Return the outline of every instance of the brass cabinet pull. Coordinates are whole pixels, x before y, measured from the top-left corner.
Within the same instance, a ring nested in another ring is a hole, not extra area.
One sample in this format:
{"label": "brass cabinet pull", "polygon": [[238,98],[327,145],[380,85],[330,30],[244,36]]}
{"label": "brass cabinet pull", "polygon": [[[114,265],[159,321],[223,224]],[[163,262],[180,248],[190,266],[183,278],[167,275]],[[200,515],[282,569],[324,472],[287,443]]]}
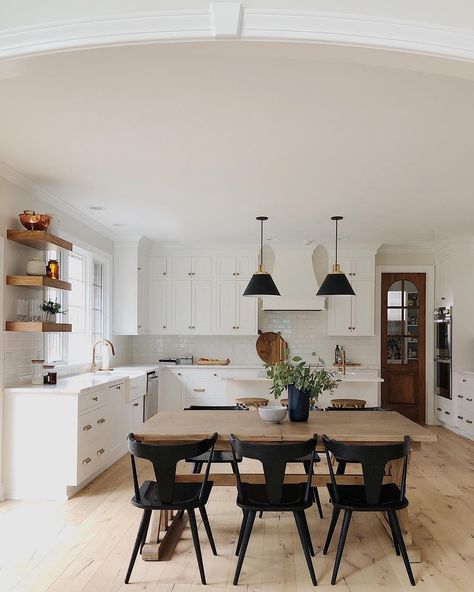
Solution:
{"label": "brass cabinet pull", "polygon": [[466,401],[471,402],[472,402],[473,399],[471,398],[466,398]]}
{"label": "brass cabinet pull", "polygon": [[82,461],[83,466],[84,465],[85,465],[91,462],[91,458],[90,457],[88,457],[86,458]]}
{"label": "brass cabinet pull", "polygon": [[139,404],[137,403],[133,403],[134,408],[135,407],[138,407]]}
{"label": "brass cabinet pull", "polygon": [[468,381],[466,379],[462,379],[462,382],[465,383]]}
{"label": "brass cabinet pull", "polygon": [[458,395],[458,398],[463,399],[464,397],[462,395]]}
{"label": "brass cabinet pull", "polygon": [[94,401],[98,401],[98,397],[92,397],[93,402]]}
{"label": "brass cabinet pull", "polygon": [[101,424],[105,423],[106,419],[105,421],[105,418],[99,418],[101,419],[97,420],[97,424]]}
{"label": "brass cabinet pull", "polygon": [[105,451],[104,448],[102,448],[98,450],[97,453],[98,456],[102,455]]}
{"label": "brass cabinet pull", "polygon": [[206,389],[204,388],[193,388],[193,391],[196,392],[205,392]]}
{"label": "brass cabinet pull", "polygon": [[162,329],[166,329],[166,326],[162,326]]}
{"label": "brass cabinet pull", "polygon": [[438,411],[442,411],[442,408],[438,407],[437,408]]}
{"label": "brass cabinet pull", "polygon": [[450,412],[448,411],[443,412],[448,415],[450,415]]}
{"label": "brass cabinet pull", "polygon": [[458,419],[462,420],[463,418],[463,416],[457,416]]}
{"label": "brass cabinet pull", "polygon": [[88,431],[92,429],[92,425],[89,424],[83,427],[83,431]]}
{"label": "brass cabinet pull", "polygon": [[472,420],[467,419],[466,422],[466,423],[471,424],[473,423]]}

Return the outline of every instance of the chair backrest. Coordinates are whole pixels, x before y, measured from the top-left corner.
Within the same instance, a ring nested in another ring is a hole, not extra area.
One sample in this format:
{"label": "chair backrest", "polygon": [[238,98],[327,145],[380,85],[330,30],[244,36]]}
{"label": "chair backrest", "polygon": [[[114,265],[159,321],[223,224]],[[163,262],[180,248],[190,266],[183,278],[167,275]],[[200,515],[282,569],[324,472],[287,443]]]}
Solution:
{"label": "chair backrest", "polygon": [[[154,470],[160,501],[164,504],[172,504],[176,480],[176,465],[181,460],[200,455],[210,450],[212,455],[218,434],[216,433],[206,439],[179,444],[153,443],[145,443],[135,440],[135,436],[131,432],[128,436],[128,447],[131,455],[132,473],[136,500],[140,501],[140,496],[135,457],[146,459],[152,463]],[[206,468],[199,496],[202,497],[208,478],[211,462],[208,462]]]}
{"label": "chair backrest", "polygon": [[331,407],[326,407],[325,411],[350,411],[350,412],[354,411],[358,412],[371,411],[391,411],[389,410],[379,406],[369,407],[335,407],[329,406]]}
{"label": "chair backrest", "polygon": [[403,459],[403,467],[400,488],[400,501],[404,500],[406,489],[406,482],[407,464],[411,440],[409,436],[405,436],[403,442],[388,444],[350,444],[330,439],[324,434],[322,438],[324,444],[336,502],[339,502],[337,483],[330,457],[330,453],[338,460],[361,464],[364,481],[366,500],[368,504],[374,505],[379,503],[381,490],[387,462]]}
{"label": "chair backrest", "polygon": [[191,411],[200,410],[230,410],[228,411],[237,410],[249,410],[244,407],[243,407],[236,405],[223,405],[219,406],[199,405],[191,405],[183,410],[187,410],[193,410]]}
{"label": "chair backrest", "polygon": [[[307,476],[305,499],[307,500],[311,491],[312,469],[316,453],[317,436],[303,442],[291,442],[261,443],[242,441],[231,433],[230,440],[235,462],[238,456],[259,460],[263,467],[267,496],[270,504],[280,504],[282,500],[283,486],[287,463],[296,461],[302,457],[311,454],[310,469]],[[235,463],[236,471],[237,486],[240,492],[242,485],[241,478],[237,463]]]}

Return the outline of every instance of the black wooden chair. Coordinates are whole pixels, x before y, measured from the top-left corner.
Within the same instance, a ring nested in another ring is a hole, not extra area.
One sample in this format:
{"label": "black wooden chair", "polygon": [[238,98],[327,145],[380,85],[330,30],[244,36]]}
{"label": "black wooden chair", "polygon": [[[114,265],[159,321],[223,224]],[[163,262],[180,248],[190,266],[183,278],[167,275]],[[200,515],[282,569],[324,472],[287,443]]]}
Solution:
{"label": "black wooden chair", "polygon": [[[187,511],[202,583],[206,583],[195,513],[195,508],[199,509],[213,554],[217,554],[205,506],[209,497],[213,483],[208,480],[210,465],[209,461],[201,483],[191,482],[176,482],[176,466],[179,461],[191,456],[196,456],[209,451],[211,455],[218,436],[216,432],[211,436],[203,440],[182,444],[146,444],[135,440],[134,434],[129,434],[128,443],[131,459],[134,493],[131,503],[135,506],[143,510],[143,513],[126,576],[124,583],[128,584],[138,552],[141,551],[146,538],[151,515],[153,510],[174,510],[180,512]],[[146,459],[152,463],[156,481],[146,480],[139,486],[135,457]]]}
{"label": "black wooden chair", "polygon": [[[347,444],[334,440],[330,440],[324,434],[323,441],[327,457],[331,480],[328,486],[330,498],[333,505],[333,513],[323,552],[326,556],[340,512],[344,509],[344,519],[339,539],[335,562],[331,580],[331,584],[335,584],[351,519],[353,512],[387,512],[396,554],[402,556],[410,582],[414,587],[415,583],[397,515],[397,511],[407,507],[408,501],[405,496],[408,455],[410,451],[410,437],[405,435],[403,443],[377,445],[363,444]],[[359,485],[349,485],[337,484],[337,479],[330,460],[329,454],[348,462],[356,462],[361,465],[365,484]],[[400,487],[394,483],[383,484],[385,469],[388,462],[403,459],[402,477]]]}
{"label": "black wooden chair", "polygon": [[[238,558],[233,584],[237,585],[252,529],[257,512],[292,512],[294,516],[309,571],[313,585],[317,585],[316,577],[311,558],[315,555],[304,510],[310,507],[312,503],[312,471],[317,440],[316,436],[306,442],[290,443],[283,442],[277,443],[254,443],[241,441],[232,433],[230,440],[233,453],[237,456],[259,460],[263,466],[265,484],[256,484],[242,481],[238,467],[236,472],[238,494],[237,505],[242,509],[244,514],[237,544],[236,551]],[[303,483],[284,484],[285,473],[287,464],[310,455],[308,476]]]}
{"label": "black wooden chair", "polygon": [[[229,450],[214,450],[212,456],[212,463],[222,464],[226,463],[231,465],[234,475],[236,472],[236,467],[235,463],[239,463],[243,460],[238,457],[235,461],[231,451]],[[248,408],[236,405],[226,406],[209,406],[191,405],[183,410],[188,411],[197,411],[201,410],[222,411],[222,410],[229,411],[237,410],[242,411],[248,410]],[[199,474],[204,466],[202,465],[209,463],[211,454],[209,451],[192,458],[187,458],[185,462],[194,463],[193,474]]]}

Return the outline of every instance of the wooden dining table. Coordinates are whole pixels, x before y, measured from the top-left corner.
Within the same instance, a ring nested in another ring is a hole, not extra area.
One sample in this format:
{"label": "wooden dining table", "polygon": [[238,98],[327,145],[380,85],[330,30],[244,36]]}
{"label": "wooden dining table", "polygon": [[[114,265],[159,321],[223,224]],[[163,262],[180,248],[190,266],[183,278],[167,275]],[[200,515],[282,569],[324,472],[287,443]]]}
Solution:
{"label": "wooden dining table", "polygon": [[[198,411],[160,412],[142,424],[135,433],[136,439],[146,442],[162,443],[182,442],[205,438],[214,432],[218,432],[217,449],[227,449],[229,445],[229,436],[233,433],[240,439],[251,441],[269,442],[300,441],[310,439],[315,433],[318,437],[318,450],[322,450],[321,435],[345,442],[367,443],[378,444],[402,441],[405,434],[411,437],[411,453],[419,451],[422,445],[438,441],[437,435],[394,411],[311,411],[308,422],[290,422],[287,418],[277,425],[264,422],[256,411]],[[167,511],[155,512],[147,543],[143,546],[142,559],[147,560],[165,560],[170,558],[185,524],[185,517]],[[408,508],[399,511],[399,517],[411,563],[421,561],[421,554],[412,535]],[[214,486],[236,486],[234,473],[215,472],[217,465],[210,469]],[[385,481],[399,483],[401,478],[402,461],[393,461],[386,469]],[[364,483],[362,474],[351,473],[336,477],[339,483],[354,484]],[[178,471],[176,481],[201,481],[203,476]],[[314,474],[313,484],[320,487],[329,482],[328,471]],[[264,482],[262,473],[242,473],[242,479],[258,483]],[[303,473],[292,473],[285,475],[285,482],[300,482],[308,477]],[[380,517],[389,534],[390,529],[385,516],[381,513]]]}

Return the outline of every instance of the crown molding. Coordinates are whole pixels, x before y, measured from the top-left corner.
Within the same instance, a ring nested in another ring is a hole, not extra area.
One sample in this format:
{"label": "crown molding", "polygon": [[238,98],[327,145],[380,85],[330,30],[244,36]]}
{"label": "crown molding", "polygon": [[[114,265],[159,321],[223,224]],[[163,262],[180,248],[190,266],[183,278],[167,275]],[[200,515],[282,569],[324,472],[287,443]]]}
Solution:
{"label": "crown molding", "polygon": [[56,195],[42,187],[5,163],[0,160],[0,176],[17,186],[23,189],[35,197],[54,207],[61,212],[72,217],[103,236],[112,240],[116,239],[118,236],[109,229],[98,222]]}
{"label": "crown molding", "polygon": [[210,2],[207,9],[163,11],[121,14],[98,18],[84,18],[44,23],[33,26],[5,29],[0,32],[0,59],[105,46],[157,42],[210,40],[225,37],[239,38],[244,40],[309,42],[394,50],[464,60],[474,60],[474,30],[443,26],[426,22],[331,12],[294,10],[256,9],[246,8],[239,2]]}

